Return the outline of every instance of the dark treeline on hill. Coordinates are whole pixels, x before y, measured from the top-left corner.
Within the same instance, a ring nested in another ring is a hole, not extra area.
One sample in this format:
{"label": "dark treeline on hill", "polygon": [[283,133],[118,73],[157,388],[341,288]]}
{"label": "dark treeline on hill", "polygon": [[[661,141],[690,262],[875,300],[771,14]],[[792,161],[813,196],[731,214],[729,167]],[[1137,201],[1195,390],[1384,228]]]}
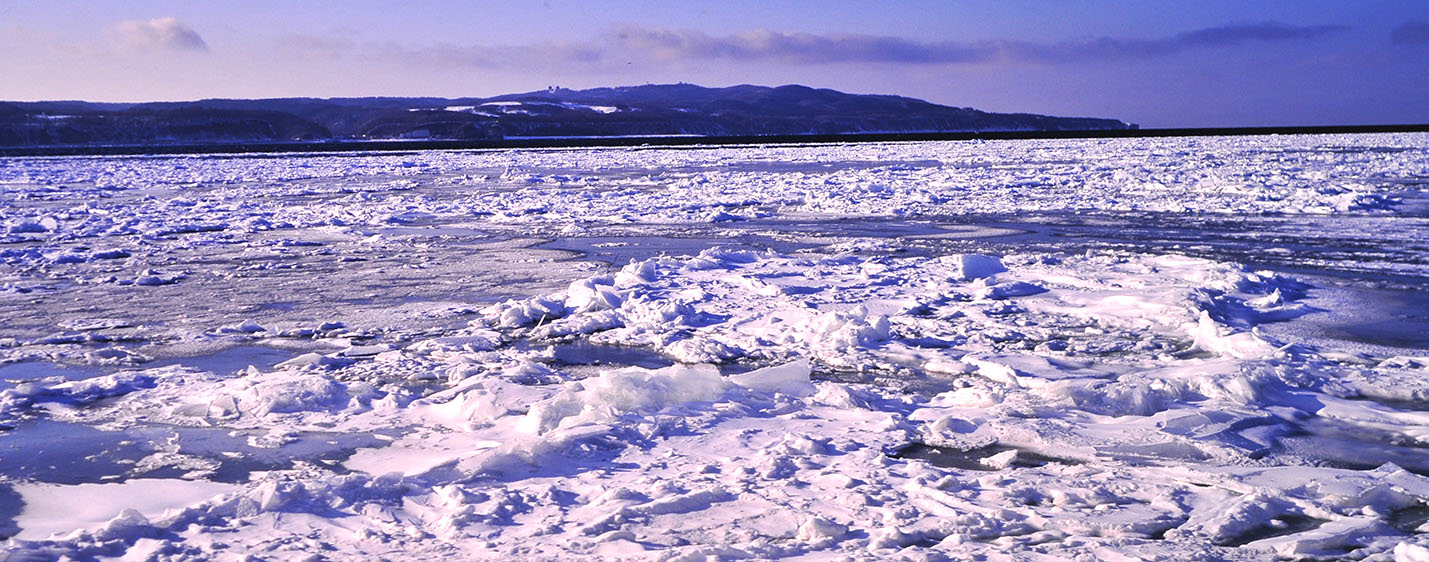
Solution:
{"label": "dark treeline on hill", "polygon": [[73,101],[35,102],[0,102],[0,146],[126,145],[410,139],[486,140],[533,137],[833,135],[860,133],[923,133],[936,132],[1125,130],[1135,126],[1113,119],[1055,117],[1031,114],[1002,114],[934,104],[917,99],[885,95],[858,95],[794,85],[771,87],[745,85],[723,88],[676,84],[578,90],[557,89],[484,98],[287,98],[248,100],[214,99],[197,101],[122,104]]}

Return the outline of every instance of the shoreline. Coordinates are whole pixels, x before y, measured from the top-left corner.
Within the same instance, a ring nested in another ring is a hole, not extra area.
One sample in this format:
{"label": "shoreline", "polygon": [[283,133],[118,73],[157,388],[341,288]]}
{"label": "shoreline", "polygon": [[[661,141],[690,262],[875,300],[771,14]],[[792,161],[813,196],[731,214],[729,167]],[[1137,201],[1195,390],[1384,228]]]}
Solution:
{"label": "shoreline", "polygon": [[992,131],[770,135],[724,136],[689,136],[685,135],[597,137],[518,137],[496,140],[398,140],[164,144],[154,145],[69,145],[0,147],[0,157],[91,156],[326,152],[391,152],[441,150],[466,150],[629,147],[694,148],[710,146],[949,141],[997,140],[1093,139],[1226,136],[1398,133],[1429,132],[1429,124],[1392,125],[1125,129],[1054,131]]}

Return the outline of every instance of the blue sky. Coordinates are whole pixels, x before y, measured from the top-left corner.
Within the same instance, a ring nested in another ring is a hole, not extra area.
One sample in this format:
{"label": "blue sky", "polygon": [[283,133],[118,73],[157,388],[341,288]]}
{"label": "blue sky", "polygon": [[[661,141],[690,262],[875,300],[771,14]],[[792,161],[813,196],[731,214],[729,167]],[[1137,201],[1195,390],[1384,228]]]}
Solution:
{"label": "blue sky", "polygon": [[709,86],[797,83],[861,93],[890,93],[987,110],[1121,118],[1148,127],[1407,123],[1429,123],[1429,1],[1184,2],[1023,1],[777,2],[538,1],[534,2],[380,1],[131,1],[0,0],[0,100],[81,99],[100,101],[184,100],[212,97],[483,96],[555,86],[575,88],[684,81]]}

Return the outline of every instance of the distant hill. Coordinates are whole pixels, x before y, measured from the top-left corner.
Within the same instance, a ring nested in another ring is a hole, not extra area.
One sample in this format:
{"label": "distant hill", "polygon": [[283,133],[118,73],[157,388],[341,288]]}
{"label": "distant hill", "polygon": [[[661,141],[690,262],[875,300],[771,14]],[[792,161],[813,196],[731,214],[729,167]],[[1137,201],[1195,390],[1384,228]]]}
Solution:
{"label": "distant hill", "polygon": [[1136,127],[1114,119],[1052,117],[1032,114],[1003,114],[934,104],[918,99],[885,95],[859,95],[795,85],[772,87],[745,85],[722,88],[708,88],[685,84],[571,90],[559,88],[485,98],[284,98],[249,100],[218,99],[129,104],[74,101],[0,102],[0,146],[135,145],[397,139],[483,140],[527,137],[696,136],[732,136],[936,132],[1122,130]]}

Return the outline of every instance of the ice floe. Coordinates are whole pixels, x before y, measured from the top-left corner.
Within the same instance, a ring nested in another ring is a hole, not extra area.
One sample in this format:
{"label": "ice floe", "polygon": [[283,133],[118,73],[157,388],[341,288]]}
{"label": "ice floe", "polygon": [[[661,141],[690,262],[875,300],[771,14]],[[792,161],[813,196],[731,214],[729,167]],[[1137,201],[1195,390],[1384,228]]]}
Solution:
{"label": "ice floe", "polygon": [[[0,530],[18,559],[426,558],[495,559],[1273,559],[1415,560],[1429,552],[1429,361],[1417,350],[1349,347],[1316,323],[1339,289],[1312,277],[1211,257],[1194,247],[1062,247],[1036,239],[996,245],[931,218],[1016,213],[1141,213],[1187,220],[1283,215],[1398,218],[1383,233],[1414,240],[1411,179],[1429,175],[1425,135],[733,147],[684,150],[547,150],[251,158],[231,157],[8,159],[0,170],[7,206],[0,219],[4,328],[0,342]],[[581,239],[598,231],[610,267],[538,245],[547,238]],[[1385,276],[1419,272],[1419,264],[1386,258]]]}

